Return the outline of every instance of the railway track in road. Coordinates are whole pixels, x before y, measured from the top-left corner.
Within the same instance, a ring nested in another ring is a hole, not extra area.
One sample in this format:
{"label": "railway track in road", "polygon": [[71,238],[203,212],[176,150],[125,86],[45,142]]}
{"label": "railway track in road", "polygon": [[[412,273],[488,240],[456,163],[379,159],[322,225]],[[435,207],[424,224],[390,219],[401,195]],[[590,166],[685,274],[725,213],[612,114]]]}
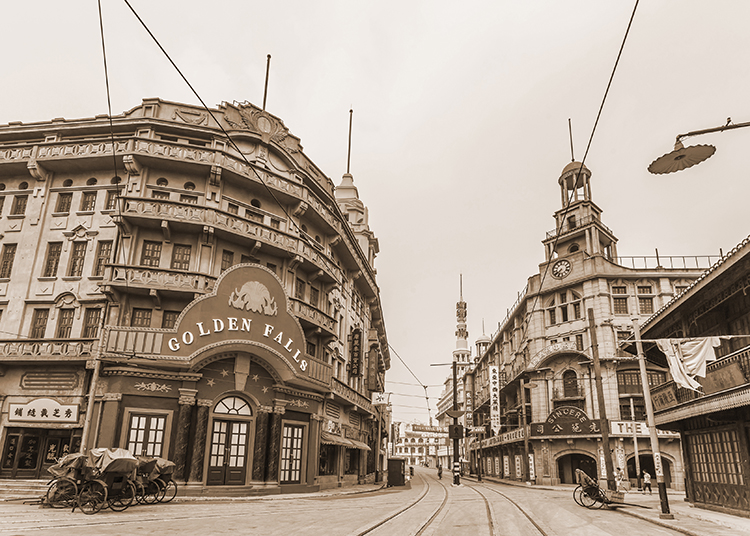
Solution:
{"label": "railway track in road", "polygon": [[[438,530],[441,523],[449,513],[452,495],[456,493],[459,488],[450,488],[441,481],[433,478],[428,478],[423,474],[417,474],[425,485],[425,490],[412,502],[390,514],[376,523],[353,534],[350,536],[367,536],[379,534],[407,534],[411,536],[427,536],[431,534],[441,534]],[[517,503],[501,492],[493,488],[464,481],[464,487],[469,489],[481,497],[484,504],[489,536],[500,534],[501,527],[498,523],[490,500],[483,490],[499,495],[516,510],[522,514],[530,532],[524,534],[537,533],[541,536],[550,536],[533,518],[529,513]],[[414,515],[419,515],[414,509],[428,497],[434,485],[439,485],[444,492],[440,503],[435,507],[422,514],[422,520],[415,520],[416,524],[405,533],[403,527],[405,516]],[[474,531],[479,532],[479,527],[475,527]]]}

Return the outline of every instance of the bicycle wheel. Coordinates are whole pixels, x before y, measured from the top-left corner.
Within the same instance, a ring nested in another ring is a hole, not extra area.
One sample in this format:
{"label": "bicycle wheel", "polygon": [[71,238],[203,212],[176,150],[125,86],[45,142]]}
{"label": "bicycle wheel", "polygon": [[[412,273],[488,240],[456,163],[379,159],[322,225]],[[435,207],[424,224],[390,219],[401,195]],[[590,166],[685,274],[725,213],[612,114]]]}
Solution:
{"label": "bicycle wheel", "polygon": [[46,496],[46,503],[53,508],[62,508],[71,507],[75,504],[78,491],[77,485],[71,480],[67,478],[60,478],[53,481],[48,488]]}
{"label": "bicycle wheel", "polygon": [[118,494],[109,497],[108,502],[109,507],[114,511],[123,511],[133,504],[135,500],[136,492],[135,485],[131,482],[127,482],[127,484],[122,488]]}
{"label": "bicycle wheel", "polygon": [[582,502],[581,501],[581,494],[583,493],[583,489],[581,485],[578,485],[573,491],[573,496],[574,500],[578,505],[583,506],[584,506]]}
{"label": "bicycle wheel", "polygon": [[153,504],[157,502],[162,490],[158,483],[155,481],[149,481],[144,484],[143,504]]}
{"label": "bicycle wheel", "polygon": [[99,512],[107,501],[107,490],[105,485],[100,481],[95,480],[86,482],[81,488],[77,498],[76,504],[84,514],[91,515]]}
{"label": "bicycle wheel", "polygon": [[157,501],[167,503],[173,500],[177,494],[177,486],[175,482],[170,480],[164,484],[160,478],[156,480],[160,483],[160,488],[162,489],[162,493]]}

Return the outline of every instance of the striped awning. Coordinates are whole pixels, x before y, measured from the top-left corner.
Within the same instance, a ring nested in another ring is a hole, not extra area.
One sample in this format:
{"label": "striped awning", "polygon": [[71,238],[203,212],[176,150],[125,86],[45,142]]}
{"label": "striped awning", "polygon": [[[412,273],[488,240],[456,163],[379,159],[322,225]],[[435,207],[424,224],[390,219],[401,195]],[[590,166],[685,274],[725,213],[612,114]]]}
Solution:
{"label": "striped awning", "polygon": [[353,445],[352,441],[340,436],[325,431],[321,431],[321,443],[326,444],[338,445],[343,446],[350,448],[357,448]]}
{"label": "striped awning", "polygon": [[366,444],[362,442],[354,440],[348,440],[355,445],[353,447],[361,450],[371,451],[371,448]]}

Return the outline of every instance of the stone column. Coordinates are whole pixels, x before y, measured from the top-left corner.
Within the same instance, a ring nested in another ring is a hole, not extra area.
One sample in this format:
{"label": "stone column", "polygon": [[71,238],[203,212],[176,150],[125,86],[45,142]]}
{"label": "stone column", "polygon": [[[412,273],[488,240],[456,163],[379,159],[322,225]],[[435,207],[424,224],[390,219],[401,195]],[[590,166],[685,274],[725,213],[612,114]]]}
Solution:
{"label": "stone column", "polygon": [[[105,393],[102,398],[101,422],[112,423],[112,425],[104,426],[96,436],[98,436],[94,446],[102,446],[108,448],[112,448],[116,447],[115,441],[116,427],[113,423],[117,423],[120,402],[122,398],[122,393]],[[99,430],[100,428],[100,422],[93,425]]]}
{"label": "stone column", "polygon": [[315,483],[318,475],[320,452],[320,439],[321,425],[323,417],[313,413],[310,417],[310,430],[308,440],[307,483],[311,484]]}
{"label": "stone column", "polygon": [[174,460],[175,466],[174,479],[180,481],[187,481],[186,469],[188,445],[190,434],[190,419],[192,412],[192,408],[196,402],[197,390],[193,389],[180,388],[179,406],[177,429],[174,452]]}
{"label": "stone column", "polygon": [[268,431],[269,415],[274,409],[269,406],[260,406],[257,413],[255,435],[253,458],[252,480],[261,482],[265,481],[266,463],[266,456],[268,437]]}
{"label": "stone column", "polygon": [[276,401],[271,418],[269,437],[268,441],[267,462],[267,482],[273,482],[278,481],[279,460],[281,433],[281,417],[285,412],[285,404],[279,404],[280,401]]}
{"label": "stone column", "polygon": [[194,443],[189,476],[189,481],[194,482],[201,482],[203,479],[203,473],[207,432],[207,428],[209,417],[209,412],[213,401],[209,399],[197,399],[197,414],[194,438]]}

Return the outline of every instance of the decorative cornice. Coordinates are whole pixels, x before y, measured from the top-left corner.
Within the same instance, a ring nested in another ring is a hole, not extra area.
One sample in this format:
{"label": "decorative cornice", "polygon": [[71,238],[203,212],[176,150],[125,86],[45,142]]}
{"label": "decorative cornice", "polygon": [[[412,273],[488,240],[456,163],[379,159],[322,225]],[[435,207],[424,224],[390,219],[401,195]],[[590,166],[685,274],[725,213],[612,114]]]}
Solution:
{"label": "decorative cornice", "polygon": [[195,405],[197,396],[198,390],[194,389],[183,388],[179,388],[180,396],[178,402],[181,405],[186,405],[190,406]]}
{"label": "decorative cornice", "polygon": [[101,372],[102,376],[121,376],[147,378],[166,380],[187,381],[198,381],[204,376],[199,373],[165,372],[159,371],[148,371],[141,369],[135,369],[128,367],[107,367]]}
{"label": "decorative cornice", "polygon": [[280,384],[274,384],[272,387],[275,393],[305,398],[321,402],[324,400],[324,396],[320,394],[297,390]]}
{"label": "decorative cornice", "polygon": [[107,401],[120,401],[122,398],[122,393],[104,393],[102,396],[102,400],[106,402]]}
{"label": "decorative cornice", "polygon": [[196,404],[200,407],[211,407],[213,404],[213,400],[211,399],[198,399]]}

